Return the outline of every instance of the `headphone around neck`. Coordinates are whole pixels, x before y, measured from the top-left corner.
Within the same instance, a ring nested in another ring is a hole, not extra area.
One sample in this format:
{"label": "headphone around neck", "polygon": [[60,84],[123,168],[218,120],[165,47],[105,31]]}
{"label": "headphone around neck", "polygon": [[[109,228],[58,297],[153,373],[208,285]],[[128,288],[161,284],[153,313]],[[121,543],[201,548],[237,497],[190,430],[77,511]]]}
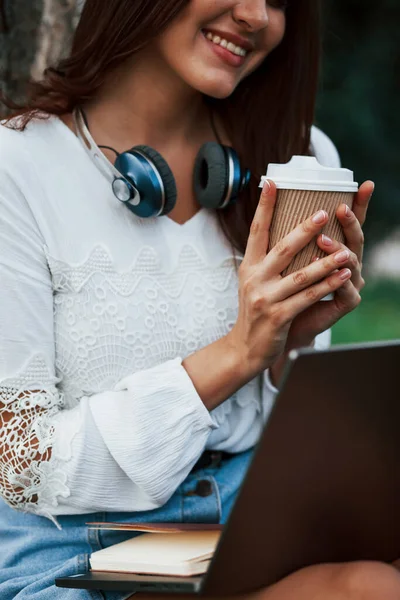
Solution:
{"label": "headphone around neck", "polygon": [[[97,146],[90,133],[85,116],[81,108],[77,107],[73,114],[77,134],[82,144],[94,163],[110,182],[115,197],[124,204],[137,216],[143,218],[166,215],[175,207],[177,194],[175,181],[172,171],[160,153],[147,145],[137,145],[122,154],[107,146]],[[212,209],[222,209],[236,202],[239,195],[248,185],[250,178],[250,171],[241,167],[238,155],[233,148],[214,142],[208,142],[201,147],[196,159],[193,176],[193,182],[196,199],[204,207]],[[101,151],[101,147],[107,148],[116,153],[117,157],[113,165]]]}

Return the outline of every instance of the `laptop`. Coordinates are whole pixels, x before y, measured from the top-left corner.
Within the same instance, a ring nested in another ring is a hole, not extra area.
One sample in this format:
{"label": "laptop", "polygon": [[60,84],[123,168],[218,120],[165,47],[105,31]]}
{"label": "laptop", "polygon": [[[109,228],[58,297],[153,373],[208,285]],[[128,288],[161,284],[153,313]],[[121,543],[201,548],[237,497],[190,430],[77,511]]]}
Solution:
{"label": "laptop", "polygon": [[189,593],[211,596],[240,594],[271,585],[292,572],[312,564],[363,560],[395,561],[400,555],[400,392],[399,387],[400,341],[339,346],[323,351],[304,349],[291,352],[280,391],[207,572],[201,577],[177,577],[91,572],[81,575],[56,579],[56,585],[61,587],[110,590],[126,592]]}

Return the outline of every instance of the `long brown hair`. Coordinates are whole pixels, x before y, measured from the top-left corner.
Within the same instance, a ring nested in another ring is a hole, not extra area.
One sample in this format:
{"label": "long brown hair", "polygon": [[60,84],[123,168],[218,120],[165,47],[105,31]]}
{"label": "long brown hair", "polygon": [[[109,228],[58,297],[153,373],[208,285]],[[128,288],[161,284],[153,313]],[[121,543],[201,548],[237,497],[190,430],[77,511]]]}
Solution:
{"label": "long brown hair", "polygon": [[[207,99],[222,120],[233,146],[238,152],[243,164],[250,168],[252,176],[250,185],[237,203],[217,213],[226,238],[241,252],[245,251],[249,230],[259,198],[258,182],[269,162],[287,162],[294,154],[309,154],[311,126],[313,122],[318,84],[320,49],[320,21],[319,0],[290,0],[286,12],[286,32],[283,40],[256,71],[240,83],[232,95],[225,100]],[[78,105],[94,97],[112,69],[141,49],[153,38],[160,34],[191,0],[86,0],[74,37],[70,55],[56,66],[46,69],[42,81],[30,83],[27,105],[22,108],[6,102],[20,116],[17,128],[23,130],[32,118],[46,118],[47,114],[60,115],[71,111]]]}

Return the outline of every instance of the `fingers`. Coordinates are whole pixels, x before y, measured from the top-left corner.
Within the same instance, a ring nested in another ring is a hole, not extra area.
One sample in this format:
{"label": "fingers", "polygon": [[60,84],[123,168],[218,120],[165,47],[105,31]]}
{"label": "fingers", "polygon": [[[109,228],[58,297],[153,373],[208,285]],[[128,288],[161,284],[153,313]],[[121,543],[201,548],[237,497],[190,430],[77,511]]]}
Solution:
{"label": "fingers", "polygon": [[336,307],[338,318],[337,316],[337,320],[355,309],[359,305],[361,301],[361,297],[357,290],[351,281],[347,281],[345,284],[336,290],[335,296],[333,301]]}
{"label": "fingers", "polygon": [[314,262],[302,269],[288,275],[275,284],[275,288],[270,291],[270,298],[274,301],[282,301],[291,296],[296,294],[305,289],[333,274],[334,271],[341,270],[339,274],[341,283],[351,277],[351,269],[344,268],[349,260],[350,253],[347,249],[341,250],[334,254]]}
{"label": "fingers", "polygon": [[309,242],[315,238],[328,221],[328,214],[324,211],[319,211],[309,218],[300,224],[292,231],[276,244],[268,254],[264,260],[266,268],[266,276],[270,276],[277,275],[283,272],[285,268],[289,265],[297,253],[305,247]]}
{"label": "fingers", "polygon": [[353,211],[355,215],[361,226],[364,224],[369,204],[375,188],[374,182],[370,181],[366,181],[360,186],[359,190],[355,196],[353,206]]}
{"label": "fingers", "polygon": [[349,257],[346,266],[353,270],[359,267],[359,262],[358,257],[355,253],[351,251],[350,247],[347,247],[336,240],[330,238],[324,234],[323,234],[317,238],[317,244],[326,254],[331,255],[336,253],[340,251],[348,250]]}
{"label": "fingers", "polygon": [[[344,285],[349,284],[354,290],[354,286],[349,281],[352,272],[348,269],[340,269],[322,281],[308,287],[280,303],[281,318],[290,321],[304,311],[324,298],[329,294],[335,292],[335,300],[338,292]],[[336,322],[340,317],[338,308],[332,315],[332,323]],[[346,304],[345,314],[352,309],[346,306],[351,303],[344,300],[340,306]],[[327,301],[321,309],[331,312]]]}
{"label": "fingers", "polygon": [[[362,248],[356,247],[357,253],[351,250],[352,246],[354,249],[354,240],[350,243],[348,248],[337,241],[332,239],[325,235],[320,235],[317,240],[318,245],[326,254],[331,255],[341,250],[349,250],[349,259],[345,265],[350,268],[352,272],[352,281],[359,292],[364,287],[365,283],[361,272],[362,266],[361,262],[362,256]],[[357,224],[357,232],[360,227],[357,220],[353,218]],[[359,232],[353,235],[359,235]],[[361,228],[360,230],[362,235]]]}
{"label": "fingers", "polygon": [[[336,215],[342,226],[346,240],[346,243],[352,252],[356,254],[360,263],[362,262],[364,247],[364,235],[361,226],[361,224],[356,215],[349,207],[343,204],[338,209]],[[368,200],[364,207],[366,211],[369,200]],[[362,218],[363,222],[365,219],[365,214]]]}
{"label": "fingers", "polygon": [[343,228],[347,245],[351,251],[357,255],[361,267],[364,247],[364,236],[362,230],[362,226],[365,221],[369,203],[374,191],[375,185],[372,181],[367,181],[361,185],[359,191],[355,196],[352,210],[344,204],[339,207],[336,214]]}
{"label": "fingers", "polygon": [[346,240],[346,243],[350,250],[356,254],[360,263],[362,262],[364,242],[364,236],[362,230],[362,226],[365,221],[368,208],[375,186],[372,181],[367,181],[361,185],[359,191],[355,196],[352,211],[347,205],[343,204],[338,208],[336,215],[343,228]]}
{"label": "fingers", "polygon": [[255,264],[264,259],[268,249],[269,237],[269,232],[276,201],[276,187],[274,183],[269,180],[265,182],[250,230],[244,260],[249,264]]}
{"label": "fingers", "polygon": [[337,216],[343,228],[344,234],[346,239],[346,243],[350,250],[355,253],[359,261],[361,262],[363,254],[364,244],[364,235],[360,223],[356,217],[355,213],[346,205],[341,205],[337,212]]}

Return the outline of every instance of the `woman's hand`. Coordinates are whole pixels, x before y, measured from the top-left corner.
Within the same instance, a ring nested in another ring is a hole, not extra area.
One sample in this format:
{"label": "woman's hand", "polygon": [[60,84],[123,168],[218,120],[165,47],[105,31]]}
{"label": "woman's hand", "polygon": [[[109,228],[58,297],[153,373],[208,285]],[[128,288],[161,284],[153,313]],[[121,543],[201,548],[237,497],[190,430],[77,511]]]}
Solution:
{"label": "woman's hand", "polygon": [[295,273],[283,278],[281,274],[297,253],[319,234],[328,221],[327,212],[321,211],[301,224],[284,238],[267,254],[269,233],[276,197],[276,187],[272,182],[268,182],[263,189],[251,228],[245,255],[239,270],[239,312],[237,321],[228,336],[230,343],[239,353],[241,366],[250,377],[271,366],[284,351],[287,345],[287,339],[293,320],[305,311],[317,306],[323,297],[342,288],[352,275],[351,269],[342,267],[349,263],[350,253],[346,250],[333,253]]}
{"label": "woman's hand", "polygon": [[330,239],[323,235],[319,236],[317,240],[318,245],[326,254],[331,255],[341,251],[349,252],[349,260],[343,265],[349,268],[352,273],[351,279],[335,292],[334,300],[319,303],[311,307],[298,316],[293,322],[289,331],[285,351],[287,352],[294,348],[311,345],[318,334],[333,326],[337,321],[357,307],[361,301],[360,292],[365,284],[362,274],[362,263],[364,244],[364,239],[362,228],[365,221],[369,203],[374,190],[374,183],[367,180],[360,188],[354,199],[353,210],[350,210],[344,203],[339,207],[336,214],[343,228],[346,240],[346,245]]}
{"label": "woman's hand", "polygon": [[[364,237],[362,227],[364,225],[369,204],[374,191],[374,183],[371,181],[367,181],[360,186],[359,190],[354,199],[353,210],[351,210],[343,203],[338,209],[336,215],[342,226],[344,231],[347,247],[351,253],[351,258],[349,262],[349,267],[352,271],[352,276],[351,281],[358,292],[362,290],[365,284],[361,274],[364,245]],[[320,248],[328,254],[334,253],[345,246],[322,235],[316,240]]]}

